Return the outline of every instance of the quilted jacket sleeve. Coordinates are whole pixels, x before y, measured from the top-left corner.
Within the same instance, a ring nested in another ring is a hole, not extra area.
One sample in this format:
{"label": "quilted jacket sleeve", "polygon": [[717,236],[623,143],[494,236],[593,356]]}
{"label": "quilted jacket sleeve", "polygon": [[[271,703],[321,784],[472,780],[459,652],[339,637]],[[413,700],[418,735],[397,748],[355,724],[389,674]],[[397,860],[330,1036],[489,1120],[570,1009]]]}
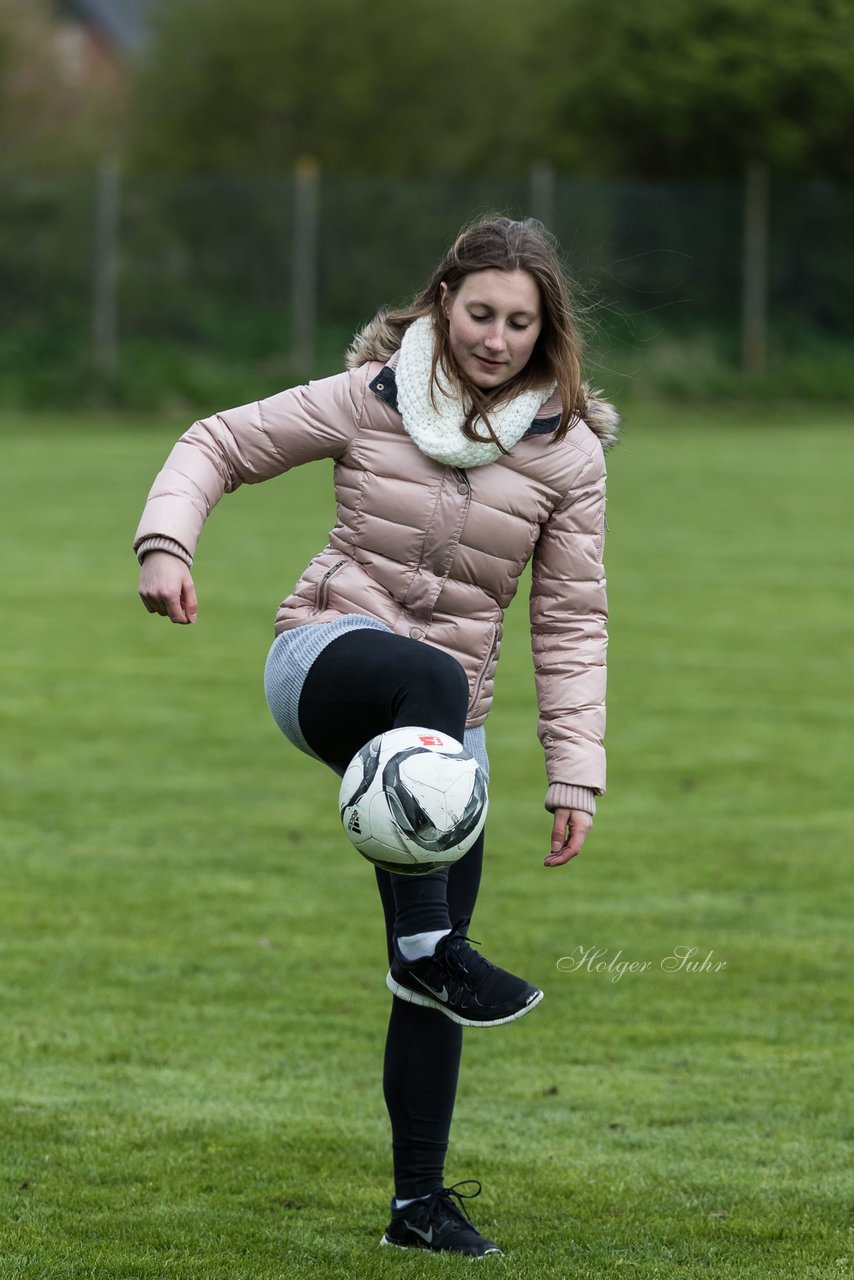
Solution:
{"label": "quilted jacket sleeve", "polygon": [[553,808],[562,803],[559,797],[567,787],[587,787],[597,794],[604,793],[606,777],[604,748],[607,632],[607,600],[603,563],[605,512],[605,466],[601,448],[596,444],[571,489],[542,528],[533,557],[530,607],[532,646],[539,713],[538,734],[545,751],[549,791],[545,807]]}
{"label": "quilted jacket sleeve", "polygon": [[258,483],[311,460],[342,456],[358,427],[368,386],[364,368],[289,389],[266,399],[217,414],[197,422],[177,441],[152,487],[133,543],[135,551],[159,548],[184,550],[190,563],[205,520],[224,493],[232,492],[243,483]]}

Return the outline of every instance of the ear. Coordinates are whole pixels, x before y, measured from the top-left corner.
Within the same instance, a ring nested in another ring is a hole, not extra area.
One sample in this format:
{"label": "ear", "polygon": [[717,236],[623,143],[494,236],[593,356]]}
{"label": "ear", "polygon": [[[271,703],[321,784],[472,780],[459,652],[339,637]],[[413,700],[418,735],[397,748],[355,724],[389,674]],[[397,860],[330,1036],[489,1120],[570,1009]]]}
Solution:
{"label": "ear", "polygon": [[446,299],[448,295],[448,287],[446,282],[442,281],[440,284],[440,306],[443,312],[447,316]]}

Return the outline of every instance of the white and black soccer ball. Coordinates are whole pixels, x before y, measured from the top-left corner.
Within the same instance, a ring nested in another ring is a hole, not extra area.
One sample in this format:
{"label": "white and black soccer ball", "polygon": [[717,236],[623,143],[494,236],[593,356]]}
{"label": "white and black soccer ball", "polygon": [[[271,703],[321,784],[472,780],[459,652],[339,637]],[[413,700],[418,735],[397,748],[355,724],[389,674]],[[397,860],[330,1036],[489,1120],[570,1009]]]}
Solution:
{"label": "white and black soccer ball", "polygon": [[338,798],[343,828],[358,851],[378,867],[398,874],[425,874],[451,865],[471,848],[484,826],[488,805],[486,779],[476,759],[453,737],[426,727],[402,727],[379,734],[357,752],[344,774]]}

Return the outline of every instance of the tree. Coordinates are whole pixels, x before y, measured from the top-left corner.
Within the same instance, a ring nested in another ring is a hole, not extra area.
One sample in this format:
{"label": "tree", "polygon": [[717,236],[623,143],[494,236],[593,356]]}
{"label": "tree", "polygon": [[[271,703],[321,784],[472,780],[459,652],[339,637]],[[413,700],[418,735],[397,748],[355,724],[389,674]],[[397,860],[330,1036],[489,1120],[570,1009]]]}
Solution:
{"label": "tree", "polygon": [[595,172],[632,173],[650,177],[740,173],[748,159],[763,159],[779,174],[854,177],[854,156],[849,137],[854,101],[854,6],[850,0],[631,0],[573,0],[568,6],[557,1],[544,25],[545,46],[554,52],[548,83],[556,85],[547,110],[554,162]]}
{"label": "tree", "polygon": [[854,0],[526,0],[269,0],[184,0],[161,7],[160,25],[135,92],[133,150],[138,166],[180,172],[250,172],[287,170],[300,155],[314,156],[329,171],[397,176],[525,173],[533,160],[550,159],[563,171],[651,176],[740,175],[747,159],[764,159],[780,174],[854,176],[854,154],[846,133],[854,108]]}
{"label": "tree", "polygon": [[472,170],[505,171],[527,164],[524,51],[529,39],[527,18],[514,0],[377,0],[261,0],[190,0],[163,10],[154,42],[137,86],[133,151],[139,165],[169,170],[256,172],[289,168],[300,155],[314,156],[329,170],[372,174],[459,173]]}

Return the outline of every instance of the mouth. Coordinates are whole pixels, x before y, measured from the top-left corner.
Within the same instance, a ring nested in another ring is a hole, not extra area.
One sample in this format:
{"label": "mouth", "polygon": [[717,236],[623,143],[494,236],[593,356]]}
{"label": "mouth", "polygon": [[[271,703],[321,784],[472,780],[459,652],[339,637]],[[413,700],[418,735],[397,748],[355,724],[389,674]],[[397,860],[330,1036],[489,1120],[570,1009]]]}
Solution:
{"label": "mouth", "polygon": [[495,370],[503,367],[506,362],[504,361],[493,361],[477,355],[475,357],[480,364],[486,369]]}

